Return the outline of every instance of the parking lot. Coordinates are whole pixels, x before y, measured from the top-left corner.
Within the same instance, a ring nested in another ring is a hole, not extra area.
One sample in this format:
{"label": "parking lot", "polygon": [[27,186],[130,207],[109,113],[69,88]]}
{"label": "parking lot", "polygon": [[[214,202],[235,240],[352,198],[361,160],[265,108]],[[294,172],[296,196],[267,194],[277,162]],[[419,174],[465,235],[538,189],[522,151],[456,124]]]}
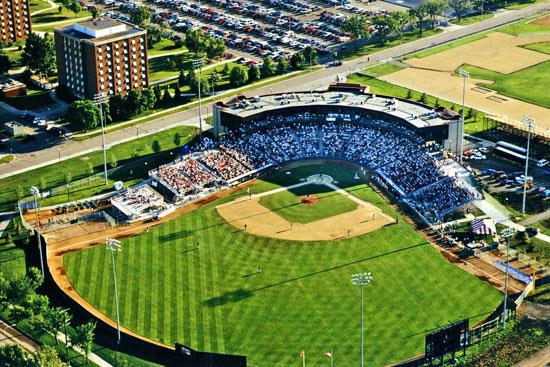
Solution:
{"label": "parking lot", "polygon": [[343,0],[257,0],[253,2],[241,0],[156,0],[127,1],[96,0],[95,6],[102,8],[107,16],[129,21],[129,12],[141,5],[146,5],[153,11],[155,22],[165,22],[180,35],[190,29],[200,29],[214,37],[223,39],[225,44],[234,54],[255,59],[269,56],[276,60],[286,57],[309,46],[315,47],[321,57],[337,50],[352,38],[341,29],[345,19],[354,14],[367,15],[387,14],[390,10],[403,9],[402,7],[381,1]]}

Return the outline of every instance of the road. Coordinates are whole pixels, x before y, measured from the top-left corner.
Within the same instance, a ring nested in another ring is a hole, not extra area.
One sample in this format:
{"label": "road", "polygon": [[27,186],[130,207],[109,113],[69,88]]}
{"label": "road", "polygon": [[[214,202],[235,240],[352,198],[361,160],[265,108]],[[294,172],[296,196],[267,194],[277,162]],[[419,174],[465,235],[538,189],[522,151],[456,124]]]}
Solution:
{"label": "road", "polygon": [[[503,11],[494,17],[472,25],[460,28],[455,27],[443,33],[398,46],[347,62],[341,66],[322,69],[293,78],[248,91],[247,95],[260,95],[270,93],[277,93],[301,90],[312,90],[326,87],[327,83],[334,82],[337,75],[346,75],[351,72],[358,71],[384,60],[399,58],[412,53],[462,38],[537,14],[550,11],[550,2],[546,1],[520,10]],[[101,136],[81,141],[66,140],[56,146],[33,153],[17,154],[17,159],[8,164],[0,165],[0,179],[9,176],[27,171],[76,156],[101,149]],[[142,136],[184,124],[190,125],[197,124],[198,108],[192,108],[187,110],[141,124],[138,131],[135,126],[108,133],[106,139],[108,147],[109,146],[134,139],[137,135]]]}

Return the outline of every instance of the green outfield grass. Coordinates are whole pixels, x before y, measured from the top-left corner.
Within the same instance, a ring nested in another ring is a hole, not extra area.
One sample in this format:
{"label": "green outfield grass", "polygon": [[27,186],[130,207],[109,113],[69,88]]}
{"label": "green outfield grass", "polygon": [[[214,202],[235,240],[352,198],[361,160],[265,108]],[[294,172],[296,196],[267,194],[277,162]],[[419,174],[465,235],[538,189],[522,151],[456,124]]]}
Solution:
{"label": "green outfield grass", "polygon": [[[344,213],[351,211],[357,208],[357,204],[346,197],[338,193],[323,185],[310,184],[292,189],[261,197],[260,202],[263,206],[273,211],[278,215],[291,222],[300,223],[307,223]],[[302,204],[301,199],[307,196],[314,196],[319,200],[314,204]]]}
{"label": "green outfield grass", "polygon": [[[309,365],[325,365],[329,363],[323,353],[333,349],[337,366],[350,366],[358,362],[360,333],[359,289],[351,284],[350,275],[369,270],[374,273],[374,282],[365,289],[365,349],[367,366],[379,366],[423,353],[425,332],[468,316],[472,325],[493,311],[500,301],[500,293],[487,284],[461,270],[447,261],[401,217],[398,223],[364,235],[344,240],[316,242],[293,242],[253,236],[229,226],[217,213],[214,206],[247,194],[244,190],[122,241],[123,249],[116,258],[121,320],[123,325],[150,338],[172,345],[176,340],[199,350],[247,355],[249,366],[299,366],[299,352],[305,350]],[[104,246],[97,246],[87,250],[66,255],[64,261],[71,283],[84,298],[111,317],[115,315],[110,258]],[[339,185],[363,200],[372,202],[394,217],[400,217],[397,211],[364,182],[352,179],[356,171],[340,166],[330,168],[339,174]],[[252,193],[298,182],[313,171],[320,173],[319,167],[307,166],[269,177],[251,189]]]}
{"label": "green outfield grass", "polygon": [[536,51],[548,54],[550,54],[550,42],[540,42],[542,43],[537,43],[526,45],[523,47],[525,48]]}
{"label": "green outfield grass", "polygon": [[550,85],[550,61],[548,61],[508,74],[503,74],[485,69],[469,65],[463,65],[462,67],[469,72],[472,78],[482,79],[490,81],[494,81],[494,83],[478,83],[484,87],[489,88],[509,97],[518,99],[530,103],[536,104],[546,108],[550,108],[550,95],[547,91],[547,86]]}

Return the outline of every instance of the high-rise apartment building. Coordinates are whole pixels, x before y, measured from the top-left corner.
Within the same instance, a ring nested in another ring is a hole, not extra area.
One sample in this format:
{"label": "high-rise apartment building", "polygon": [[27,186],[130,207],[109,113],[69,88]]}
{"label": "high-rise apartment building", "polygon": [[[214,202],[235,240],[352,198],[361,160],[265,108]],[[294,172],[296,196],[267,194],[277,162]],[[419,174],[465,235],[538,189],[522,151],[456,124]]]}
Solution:
{"label": "high-rise apartment building", "polygon": [[147,39],[146,31],[128,23],[106,17],[88,21],[54,29],[59,85],[67,88],[78,98],[91,99],[100,94],[109,95],[119,94],[126,95],[129,90],[146,88],[148,84]]}
{"label": "high-rise apartment building", "polygon": [[0,0],[0,43],[10,44],[25,39],[31,32],[31,20],[29,4],[29,0]]}

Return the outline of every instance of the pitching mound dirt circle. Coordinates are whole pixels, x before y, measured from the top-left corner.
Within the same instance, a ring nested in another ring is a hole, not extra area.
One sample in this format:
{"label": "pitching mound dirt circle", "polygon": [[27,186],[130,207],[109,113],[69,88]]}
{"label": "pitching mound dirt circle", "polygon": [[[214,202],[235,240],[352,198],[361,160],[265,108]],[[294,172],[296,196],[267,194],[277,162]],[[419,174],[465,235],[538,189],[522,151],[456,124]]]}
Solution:
{"label": "pitching mound dirt circle", "polygon": [[291,186],[293,187],[311,184],[323,184],[354,201],[358,203],[357,209],[330,217],[307,223],[291,223],[274,212],[260,204],[260,198],[287,189],[281,188],[260,194],[237,199],[231,202],[220,205],[216,207],[219,214],[230,224],[236,228],[258,236],[287,240],[306,241],[333,240],[354,237],[376,230],[388,224],[395,223],[395,219],[383,213],[379,208],[352,195],[336,186],[332,182],[332,177],[325,175],[313,175],[303,183]]}

